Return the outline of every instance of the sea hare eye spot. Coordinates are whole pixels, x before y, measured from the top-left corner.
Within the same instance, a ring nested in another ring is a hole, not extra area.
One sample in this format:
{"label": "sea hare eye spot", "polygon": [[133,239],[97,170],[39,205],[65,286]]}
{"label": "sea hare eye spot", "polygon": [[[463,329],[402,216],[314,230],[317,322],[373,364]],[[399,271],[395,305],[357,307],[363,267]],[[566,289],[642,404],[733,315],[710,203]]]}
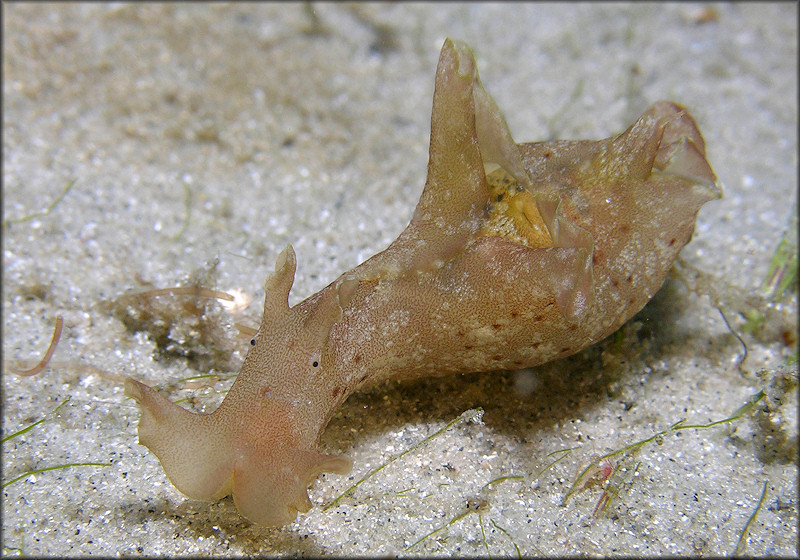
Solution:
{"label": "sea hare eye spot", "polygon": [[256,345],[256,343],[255,339],[251,339],[250,343],[252,347]]}
{"label": "sea hare eye spot", "polygon": [[317,361],[313,361],[311,366],[315,368],[319,366],[319,362]]}

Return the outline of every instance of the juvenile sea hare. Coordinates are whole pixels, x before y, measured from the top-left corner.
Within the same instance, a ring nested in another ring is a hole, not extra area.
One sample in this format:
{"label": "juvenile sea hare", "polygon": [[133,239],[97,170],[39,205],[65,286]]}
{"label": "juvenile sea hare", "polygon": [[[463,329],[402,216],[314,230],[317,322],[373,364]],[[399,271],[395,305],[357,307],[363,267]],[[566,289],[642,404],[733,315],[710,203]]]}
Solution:
{"label": "juvenile sea hare", "polygon": [[659,289],[675,257],[691,236],[700,206],[722,196],[718,180],[705,158],[704,140],[687,110],[670,102],[656,102],[624,133],[600,141],[559,141],[516,144],[499,109],[481,85],[469,46],[449,39],[444,42],[436,73],[427,182],[409,225],[391,245],[294,307],[287,305],[296,267],[295,253],[289,245],[278,256],[274,273],[266,279],[263,319],[236,380],[220,406],[210,414],[194,414],[174,404],[162,394],[128,377],[124,391],[142,406],[138,440],[156,454],[172,483],[189,498],[211,501],[231,494],[240,513],[255,523],[273,526],[288,524],[311,507],[306,488],[321,472],[347,473],[352,465],[346,457],[319,453],[318,439],[338,406],[354,391],[385,380],[529,367],[573,354],[611,334],[642,308]]}

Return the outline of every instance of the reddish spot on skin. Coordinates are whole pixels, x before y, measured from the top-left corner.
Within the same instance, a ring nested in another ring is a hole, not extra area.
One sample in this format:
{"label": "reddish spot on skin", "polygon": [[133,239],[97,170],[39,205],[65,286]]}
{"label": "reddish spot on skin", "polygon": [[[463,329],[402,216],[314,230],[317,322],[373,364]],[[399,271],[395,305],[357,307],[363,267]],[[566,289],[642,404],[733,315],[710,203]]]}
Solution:
{"label": "reddish spot on skin", "polygon": [[533,320],[539,322],[537,321],[542,321],[544,318],[544,316],[542,315],[536,315],[533,319]]}
{"label": "reddish spot on skin", "polygon": [[629,226],[625,224],[621,224],[619,227],[619,231],[620,235],[624,235],[630,232],[630,228]]}
{"label": "reddish spot on skin", "polygon": [[592,261],[593,265],[598,265],[602,260],[602,255],[601,251],[597,250],[595,250],[592,257]]}
{"label": "reddish spot on skin", "polygon": [[466,350],[470,350],[474,348],[474,346],[470,345],[464,345],[464,347]]}
{"label": "reddish spot on skin", "polygon": [[337,386],[334,389],[332,392],[332,396],[335,400],[341,393],[341,388]]}
{"label": "reddish spot on skin", "polygon": [[561,353],[566,353],[571,351],[572,350],[568,347],[565,347],[560,350]]}
{"label": "reddish spot on skin", "polygon": [[353,359],[354,363],[358,363],[360,362],[362,358],[360,354],[356,354]]}
{"label": "reddish spot on skin", "polygon": [[633,278],[632,275],[630,275],[626,278],[626,282],[631,283]]}
{"label": "reddish spot on skin", "polygon": [[517,367],[522,367],[524,363],[523,362],[519,360],[515,360],[514,362],[513,360],[513,365]]}
{"label": "reddish spot on skin", "polygon": [[677,239],[676,238],[672,238],[669,243],[669,246],[673,246],[677,241]]}
{"label": "reddish spot on skin", "polygon": [[494,323],[496,324],[492,324],[492,328],[496,329],[494,330],[498,330],[503,326],[499,324]]}
{"label": "reddish spot on skin", "polygon": [[629,304],[633,305],[635,301],[635,298],[630,298],[629,300]]}
{"label": "reddish spot on skin", "polygon": [[359,384],[364,382],[368,377],[368,374],[365,373],[359,380]]}
{"label": "reddish spot on skin", "polygon": [[537,349],[541,344],[540,342],[536,342],[531,345],[532,350],[533,349]]}
{"label": "reddish spot on skin", "polygon": [[611,279],[611,283],[614,287],[618,287],[619,286],[619,282],[615,279]]}
{"label": "reddish spot on skin", "polygon": [[578,329],[578,325],[576,324],[571,324],[568,329],[568,330],[573,331]]}
{"label": "reddish spot on skin", "polygon": [[519,313],[515,311],[512,311],[510,315],[510,317],[515,319],[519,317]]}
{"label": "reddish spot on skin", "polygon": [[501,361],[504,357],[501,355],[494,355],[492,359],[496,361]]}

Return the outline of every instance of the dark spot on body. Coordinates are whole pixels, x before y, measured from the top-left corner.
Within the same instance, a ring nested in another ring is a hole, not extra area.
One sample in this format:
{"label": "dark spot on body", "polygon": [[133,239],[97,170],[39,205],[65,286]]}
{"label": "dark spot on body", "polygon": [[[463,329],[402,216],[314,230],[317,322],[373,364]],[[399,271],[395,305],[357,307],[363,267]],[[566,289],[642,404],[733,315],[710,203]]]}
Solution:
{"label": "dark spot on body", "polygon": [[630,275],[626,278],[626,282],[631,283],[632,283],[633,278],[632,275]]}
{"label": "dark spot on body", "polygon": [[492,328],[496,330],[498,330],[503,327],[502,326],[501,324],[495,323],[496,324],[492,324]]}
{"label": "dark spot on body", "polygon": [[337,386],[334,389],[332,392],[332,396],[335,400],[341,393],[341,388]]}
{"label": "dark spot on body", "polygon": [[622,235],[629,233],[630,229],[630,227],[629,226],[625,224],[621,224],[619,227],[619,233]]}
{"label": "dark spot on body", "polygon": [[360,362],[362,358],[360,354],[356,354],[353,359],[354,364],[355,363],[359,363]]}
{"label": "dark spot on body", "polygon": [[500,361],[505,357],[501,355],[500,355],[496,355],[491,358],[495,361]]}
{"label": "dark spot on body", "polygon": [[532,319],[537,322],[539,321],[542,321],[544,318],[544,316],[542,315],[537,315]]}
{"label": "dark spot on body", "polygon": [[567,347],[563,347],[560,351],[560,353],[566,353],[571,351],[571,348]]}
{"label": "dark spot on body", "polygon": [[470,350],[474,348],[474,346],[470,345],[464,345],[464,347],[466,350]]}
{"label": "dark spot on body", "polygon": [[518,318],[520,314],[518,312],[514,311],[513,310],[510,314],[511,318],[515,318],[514,319]]}
{"label": "dark spot on body", "polygon": [[669,243],[669,246],[673,246],[677,241],[677,239],[676,238],[672,238]]}
{"label": "dark spot on body", "polygon": [[359,384],[364,382],[368,377],[368,374],[365,373],[359,380]]}
{"label": "dark spot on body", "polygon": [[615,279],[611,279],[611,283],[614,287],[618,287],[619,286],[619,282]]}

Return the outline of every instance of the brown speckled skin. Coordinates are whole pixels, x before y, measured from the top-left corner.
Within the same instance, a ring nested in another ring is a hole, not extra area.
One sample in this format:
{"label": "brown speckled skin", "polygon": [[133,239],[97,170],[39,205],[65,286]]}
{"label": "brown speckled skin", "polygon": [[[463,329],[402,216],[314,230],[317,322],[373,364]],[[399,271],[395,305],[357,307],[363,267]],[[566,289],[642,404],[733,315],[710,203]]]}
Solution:
{"label": "brown speckled skin", "polygon": [[[297,261],[290,246],[279,255],[275,273],[267,279],[263,320],[238,377],[219,409],[208,415],[191,414],[143,384],[128,378],[125,391],[142,405],[139,440],[157,455],[170,479],[186,496],[210,501],[232,493],[241,515],[263,525],[283,525],[310,508],[306,488],[320,472],[348,472],[348,459],[318,453],[316,442],[336,409],[353,391],[384,380],[528,367],[575,353],[611,334],[645,305],[660,287],[676,255],[690,239],[699,207],[722,194],[706,160],[703,140],[688,112],[669,102],[656,103],[623,134],[604,140],[515,144],[497,107],[482,87],[468,46],[448,40],[442,50],[436,76],[428,180],[409,227],[384,250],[290,310],[287,303]],[[498,166],[534,197],[536,210],[547,227],[546,243],[521,242],[512,235],[487,234],[484,228],[493,205],[484,170]]]}

